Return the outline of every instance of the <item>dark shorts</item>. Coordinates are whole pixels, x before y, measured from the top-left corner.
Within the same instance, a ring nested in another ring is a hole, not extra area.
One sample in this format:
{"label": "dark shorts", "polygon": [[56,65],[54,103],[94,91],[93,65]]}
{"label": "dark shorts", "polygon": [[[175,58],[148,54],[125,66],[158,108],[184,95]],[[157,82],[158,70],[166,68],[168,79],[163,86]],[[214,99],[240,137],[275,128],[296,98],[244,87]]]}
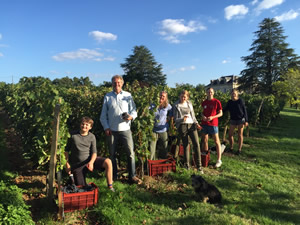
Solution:
{"label": "dark shorts", "polygon": [[234,126],[240,125],[245,123],[245,119],[244,118],[240,120],[230,120],[230,125],[236,125]]}
{"label": "dark shorts", "polygon": [[201,133],[206,134],[211,134],[209,135],[216,134],[218,133],[218,126],[211,126],[205,125],[201,125],[202,127]]}
{"label": "dark shorts", "polygon": [[[76,185],[80,185],[85,186],[86,184],[86,175],[89,171],[87,167],[85,166],[87,165],[89,161],[87,161],[87,160],[83,162],[74,166],[72,166],[71,171],[73,173]],[[97,157],[94,163],[94,170],[101,172],[105,171],[104,165],[103,165],[106,158],[102,157]]]}

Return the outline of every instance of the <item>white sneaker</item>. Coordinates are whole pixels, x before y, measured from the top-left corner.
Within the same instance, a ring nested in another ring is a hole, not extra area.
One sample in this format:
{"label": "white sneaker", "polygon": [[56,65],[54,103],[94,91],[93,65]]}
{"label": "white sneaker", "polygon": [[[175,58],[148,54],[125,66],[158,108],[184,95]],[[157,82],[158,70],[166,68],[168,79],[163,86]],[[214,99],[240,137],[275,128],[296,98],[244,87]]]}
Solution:
{"label": "white sneaker", "polygon": [[215,168],[217,168],[221,167],[222,163],[222,161],[221,160],[217,160],[216,165],[215,163]]}
{"label": "white sneaker", "polygon": [[222,155],[226,147],[226,145],[222,144],[221,145],[221,153]]}

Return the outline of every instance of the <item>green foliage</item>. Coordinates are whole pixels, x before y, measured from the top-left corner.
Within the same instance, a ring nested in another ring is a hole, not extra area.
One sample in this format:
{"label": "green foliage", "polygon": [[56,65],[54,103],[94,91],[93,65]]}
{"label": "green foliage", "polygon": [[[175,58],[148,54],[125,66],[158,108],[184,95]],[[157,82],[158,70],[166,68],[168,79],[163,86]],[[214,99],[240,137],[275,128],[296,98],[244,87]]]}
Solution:
{"label": "green foliage", "polygon": [[0,181],[0,224],[14,225],[17,224],[35,224],[32,219],[30,214],[29,207],[24,202],[22,198],[22,190],[15,185],[10,184],[3,181]]}
{"label": "green foliage", "polygon": [[53,80],[52,83],[57,86],[60,87],[70,88],[79,87],[83,86],[92,87],[93,85],[92,81],[90,81],[89,77],[81,77],[79,78],[75,77],[72,79],[68,77],[64,77],[59,79],[58,78]]}
{"label": "green foliage", "polygon": [[254,33],[256,37],[249,50],[253,53],[251,55],[242,57],[242,61],[246,62],[246,68],[241,73],[242,77],[238,80],[241,84],[240,88],[249,92],[271,94],[272,92],[272,87],[273,83],[281,79],[282,76],[291,68],[299,67],[299,57],[294,53],[294,49],[288,48],[288,44],[284,42],[286,38],[283,34],[283,29],[275,19],[265,18],[259,25],[259,30]]}
{"label": "green foliage", "polygon": [[[59,93],[51,83],[49,79],[38,77],[29,78],[25,77],[20,80],[19,84],[8,86],[6,92],[6,98],[4,104],[5,108],[11,119],[12,125],[20,136],[24,147],[23,150],[24,155],[32,160],[35,164],[44,165],[49,161],[52,135],[54,112],[54,107],[59,101]],[[67,103],[62,100],[61,104],[61,112],[60,117],[61,123],[60,130],[61,138],[59,141],[59,146],[63,148],[66,143],[66,139],[68,135],[65,124],[69,114],[70,110]]]}
{"label": "green foliage", "polygon": [[133,54],[129,56],[129,57],[125,59],[125,63],[122,63],[121,66],[125,72],[124,81],[131,83],[136,80],[145,85],[166,85],[166,75],[162,73],[162,64],[158,64],[155,60],[152,54],[149,49],[144,46],[135,46],[133,50]]}
{"label": "green foliage", "polygon": [[[79,129],[79,124],[82,117],[87,116],[91,117],[94,121],[94,125],[92,131],[97,137],[97,144],[100,154],[104,156],[108,156],[108,149],[104,132],[99,119],[105,94],[111,91],[111,87],[79,86],[75,88],[67,88],[66,85],[52,84],[49,79],[38,77],[29,78],[23,77],[17,85],[0,85],[0,94],[3,104],[11,119],[16,130],[21,136],[24,146],[24,154],[38,165],[47,165],[50,158],[50,151],[53,125],[54,107],[58,103],[58,99],[61,99],[60,126],[58,145],[57,169],[61,169],[65,165],[64,151],[70,131]],[[166,86],[153,86],[146,88],[138,82],[133,82],[132,85],[126,84],[123,89],[131,92],[137,108],[138,116],[132,124],[132,128],[136,154],[142,162],[149,157],[149,143],[151,139],[152,130],[154,122],[153,111],[149,110],[150,103],[158,104],[160,91],[164,90],[168,92],[169,103],[172,104],[179,99],[180,93],[184,90],[188,90],[190,94],[190,100],[193,104],[196,117],[200,124],[202,109],[201,104],[206,97],[204,87],[185,84],[177,84],[175,88],[170,88]],[[283,106],[279,99],[273,96],[263,97],[259,95],[250,95],[244,94],[242,97],[245,101],[248,111],[250,124],[266,125],[275,120]],[[228,93],[216,92],[215,97],[220,100],[224,108],[230,97]],[[229,118],[228,113],[219,119],[219,126],[221,128],[228,124]],[[259,114],[257,109],[264,97],[264,102],[261,112]],[[176,135],[175,130],[172,130],[172,135]]]}
{"label": "green foliage", "polygon": [[298,69],[290,69],[287,73],[282,76],[282,80],[275,82],[273,86],[273,90],[277,98],[286,99],[290,102],[291,105],[296,104],[300,104],[300,70]]}

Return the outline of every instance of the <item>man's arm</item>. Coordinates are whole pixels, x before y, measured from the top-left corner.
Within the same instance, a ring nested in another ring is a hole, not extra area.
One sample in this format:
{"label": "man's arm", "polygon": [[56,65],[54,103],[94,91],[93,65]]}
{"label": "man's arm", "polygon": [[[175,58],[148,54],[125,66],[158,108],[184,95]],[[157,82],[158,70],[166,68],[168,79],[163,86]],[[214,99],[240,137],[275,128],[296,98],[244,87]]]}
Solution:
{"label": "man's arm", "polygon": [[105,133],[107,136],[111,135],[111,131],[109,127],[108,115],[106,114],[108,113],[107,108],[107,99],[105,95],[100,117],[100,121],[105,131]]}

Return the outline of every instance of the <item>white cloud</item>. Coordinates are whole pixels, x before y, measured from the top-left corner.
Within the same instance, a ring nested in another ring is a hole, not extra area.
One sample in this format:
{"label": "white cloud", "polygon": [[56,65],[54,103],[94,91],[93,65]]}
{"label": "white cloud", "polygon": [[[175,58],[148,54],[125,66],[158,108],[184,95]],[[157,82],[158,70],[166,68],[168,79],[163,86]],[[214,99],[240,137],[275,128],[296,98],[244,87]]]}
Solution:
{"label": "white cloud", "polygon": [[111,34],[113,33],[106,33],[99,31],[91,31],[90,33],[89,31],[89,36],[92,36],[96,41],[101,42],[105,40],[112,41],[117,40],[117,35]]}
{"label": "white cloud", "polygon": [[52,70],[48,72],[51,74],[56,75],[60,74],[59,73],[59,72],[55,70]]}
{"label": "white cloud", "polygon": [[193,65],[190,66],[184,67],[183,67],[176,69],[171,70],[170,73],[172,74],[180,72],[191,71],[196,69],[197,68]]}
{"label": "white cloud", "polygon": [[222,61],[222,65],[223,64],[231,63],[231,60],[230,59],[226,59]]}
{"label": "white cloud", "polygon": [[4,56],[0,51],[0,57],[3,57]]}
{"label": "white cloud", "polygon": [[102,60],[107,61],[115,61],[115,58],[113,57],[106,57]]}
{"label": "white cloud", "polygon": [[281,4],[285,1],[283,0],[263,0],[263,1],[259,3],[256,9],[258,11],[259,11],[272,8],[273,7]]}
{"label": "white cloud", "polygon": [[0,32],[0,41],[2,38],[2,34]]}
{"label": "white cloud", "polygon": [[258,0],[254,0],[249,4],[254,5],[258,3]]}
{"label": "white cloud", "polygon": [[227,20],[231,20],[233,18],[241,18],[248,13],[248,8],[246,6],[242,5],[231,5],[229,6],[224,9],[225,13],[225,17]]}
{"label": "white cloud", "polygon": [[197,32],[202,30],[206,30],[207,28],[199,22],[197,21],[192,20],[187,22],[186,23],[184,19],[166,19],[160,22],[160,29],[159,33],[163,38],[165,40],[171,43],[179,43],[181,42],[179,38],[179,36],[184,35],[188,35],[186,34]]}
{"label": "white cloud", "polygon": [[296,19],[299,15],[299,13],[293,10],[291,10],[287,12],[282,14],[282,15],[274,17],[276,21],[277,20],[279,22],[290,20]]}
{"label": "white cloud", "polygon": [[86,49],[82,48],[75,51],[67,52],[63,52],[56,55],[52,57],[53,59],[57,61],[76,60],[82,60],[97,61],[113,61],[112,58],[109,58],[109,60],[108,59],[108,57],[104,58],[103,57],[103,53],[100,52],[96,50],[90,49]]}

